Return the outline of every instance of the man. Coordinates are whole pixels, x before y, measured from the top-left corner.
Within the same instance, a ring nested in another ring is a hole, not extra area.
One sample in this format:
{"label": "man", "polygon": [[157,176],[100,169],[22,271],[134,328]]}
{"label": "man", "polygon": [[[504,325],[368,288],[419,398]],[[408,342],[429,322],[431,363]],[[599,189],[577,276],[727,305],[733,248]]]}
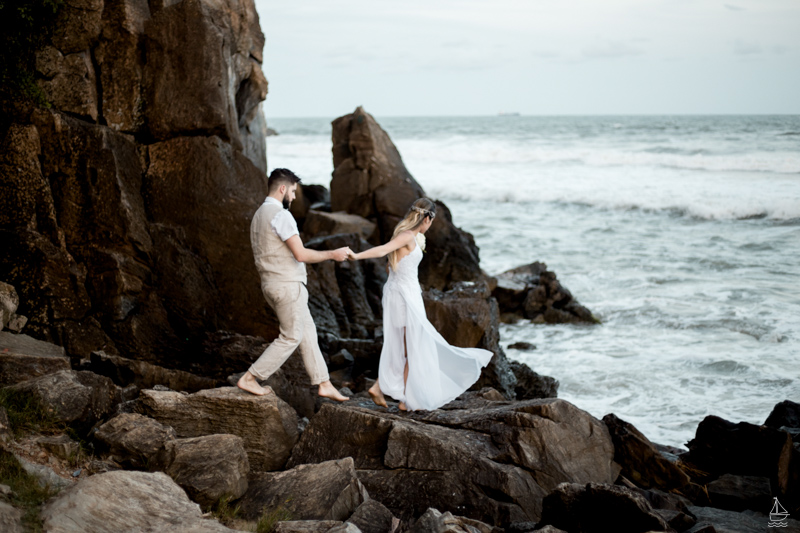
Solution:
{"label": "man", "polygon": [[268,180],[269,195],[253,217],[250,236],[256,266],[261,278],[261,288],[267,302],[277,315],[280,326],[280,335],[267,348],[259,358],[238,381],[238,387],[255,395],[265,395],[272,391],[260,386],[257,380],[264,380],[271,376],[298,348],[313,385],[319,385],[318,395],[340,401],[349,399],[340,394],[330,382],[327,368],[318,344],[316,328],[308,307],[308,293],[305,285],[307,280],[305,263],[315,263],[327,260],[346,261],[352,252],[346,247],[330,251],[318,251],[305,248],[300,238],[296,222],[288,210],[295,197],[300,178],[287,169],[274,169]]}

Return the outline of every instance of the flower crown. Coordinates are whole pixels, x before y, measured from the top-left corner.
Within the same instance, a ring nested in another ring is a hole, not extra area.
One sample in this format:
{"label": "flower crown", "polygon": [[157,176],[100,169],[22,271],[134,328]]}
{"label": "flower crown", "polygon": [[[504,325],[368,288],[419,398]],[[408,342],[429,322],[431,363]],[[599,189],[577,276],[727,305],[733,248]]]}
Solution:
{"label": "flower crown", "polygon": [[432,219],[434,219],[436,214],[428,210],[423,209],[417,206],[412,206],[411,209],[422,214],[423,216],[427,216]]}

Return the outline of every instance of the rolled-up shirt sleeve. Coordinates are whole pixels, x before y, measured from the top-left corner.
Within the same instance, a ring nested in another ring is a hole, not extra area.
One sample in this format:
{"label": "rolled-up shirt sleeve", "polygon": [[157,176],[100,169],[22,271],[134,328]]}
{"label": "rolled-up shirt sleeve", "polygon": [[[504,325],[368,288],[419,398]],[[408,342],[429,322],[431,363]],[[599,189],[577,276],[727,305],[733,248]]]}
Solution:
{"label": "rolled-up shirt sleeve", "polygon": [[294,218],[288,210],[283,209],[275,215],[271,222],[272,229],[279,237],[284,242],[294,235],[298,235],[299,232],[297,224]]}

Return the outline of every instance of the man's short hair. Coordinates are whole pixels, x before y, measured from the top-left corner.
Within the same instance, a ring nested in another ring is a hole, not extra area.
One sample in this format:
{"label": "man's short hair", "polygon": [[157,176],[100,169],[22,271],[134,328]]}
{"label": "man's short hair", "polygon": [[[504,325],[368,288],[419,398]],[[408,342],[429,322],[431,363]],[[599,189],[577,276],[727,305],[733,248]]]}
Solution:
{"label": "man's short hair", "polygon": [[269,192],[273,192],[282,185],[285,184],[288,186],[301,183],[301,179],[288,169],[282,168],[275,168],[270,174],[268,180],[268,188]]}

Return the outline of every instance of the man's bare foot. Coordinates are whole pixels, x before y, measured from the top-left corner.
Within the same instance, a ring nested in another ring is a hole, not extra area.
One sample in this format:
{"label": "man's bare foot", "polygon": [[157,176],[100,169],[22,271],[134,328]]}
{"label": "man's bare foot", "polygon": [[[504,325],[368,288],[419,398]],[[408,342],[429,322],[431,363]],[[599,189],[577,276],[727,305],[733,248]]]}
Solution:
{"label": "man's bare foot", "polygon": [[402,411],[408,411],[408,409],[404,402],[399,402],[398,407],[399,410]]}
{"label": "man's bare foot", "polygon": [[331,399],[336,401],[343,402],[349,400],[349,398],[344,396],[334,387],[330,381],[325,381],[319,385],[318,394],[319,396]]}
{"label": "man's bare foot", "polygon": [[258,396],[263,396],[273,392],[269,389],[265,388],[260,385],[252,374],[247,370],[237,382],[237,387]]}
{"label": "man's bare foot", "polygon": [[373,402],[377,405],[385,408],[389,408],[388,407],[386,400],[381,390],[377,381],[368,391],[369,394]]}

